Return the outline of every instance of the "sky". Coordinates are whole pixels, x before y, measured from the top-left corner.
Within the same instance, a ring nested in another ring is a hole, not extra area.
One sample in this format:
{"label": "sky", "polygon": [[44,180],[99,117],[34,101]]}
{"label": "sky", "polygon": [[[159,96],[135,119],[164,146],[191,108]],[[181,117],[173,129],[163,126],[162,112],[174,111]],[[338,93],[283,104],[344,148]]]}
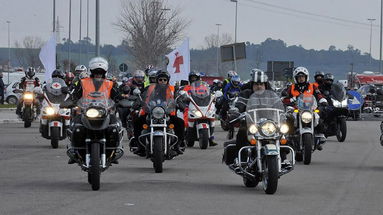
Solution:
{"label": "sky", "polygon": [[[369,18],[375,18],[372,34],[372,54],[373,58],[379,58],[379,44],[380,0],[238,0],[238,11],[237,42],[243,42],[260,43],[268,38],[281,39],[289,45],[301,45],[307,49],[328,49],[329,45],[334,45],[339,49],[346,49],[349,44],[365,52],[369,52],[370,32]],[[25,36],[35,36],[40,37],[46,42],[49,38],[52,30],[53,10],[53,0],[0,0],[0,47],[8,47],[8,25],[5,21],[10,21],[10,30],[11,46],[17,41],[22,41]],[[216,34],[218,29],[216,24],[221,24],[219,32],[231,34],[234,39],[235,21],[235,3],[228,0],[167,0],[167,7],[171,9],[181,8],[181,15],[191,21],[185,32],[186,36],[190,38],[190,47],[195,48],[201,48],[205,46],[204,37],[211,34]],[[101,44],[111,44],[116,45],[120,44],[125,34],[113,25],[121,14],[121,0],[100,0],[101,23],[100,40]],[[56,0],[56,14],[59,18],[60,24],[60,38],[67,38],[69,33],[69,0]],[[80,0],[72,0],[72,20],[71,39],[76,42],[79,38],[80,6]],[[89,0],[89,37],[94,40],[95,28],[95,0]],[[87,0],[82,0],[82,37],[86,36],[87,32],[86,25],[86,10]]]}

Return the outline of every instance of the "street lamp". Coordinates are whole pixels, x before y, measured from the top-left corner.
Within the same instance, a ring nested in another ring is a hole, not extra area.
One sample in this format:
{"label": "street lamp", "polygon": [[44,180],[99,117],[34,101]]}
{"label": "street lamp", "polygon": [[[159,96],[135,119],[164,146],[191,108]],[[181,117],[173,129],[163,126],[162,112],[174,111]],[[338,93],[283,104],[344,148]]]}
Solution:
{"label": "street lamp", "polygon": [[372,22],[376,20],[376,19],[369,18],[366,20],[370,21],[370,38],[369,51],[370,55],[369,53],[370,57],[370,66],[372,62],[371,50],[372,38]]}
{"label": "street lamp", "polygon": [[381,8],[380,23],[380,49],[379,64],[379,73],[382,73],[382,30],[383,14],[383,0],[381,0]]}
{"label": "street lamp", "polygon": [[233,51],[234,63],[235,71],[238,72],[237,69],[236,55],[235,44],[237,41],[237,12],[238,4],[238,0],[230,0],[231,2],[235,2],[236,6],[235,13],[235,41],[233,47]]}
{"label": "street lamp", "polygon": [[10,23],[11,23],[10,21],[6,21],[6,22],[8,25],[8,84],[10,84],[9,75],[10,77],[9,73],[10,73],[11,62],[10,47]]}
{"label": "street lamp", "polygon": [[219,38],[219,27],[223,24],[218,24],[220,23],[216,24],[217,28],[217,75],[219,75],[219,49],[220,45],[219,41],[220,43]]}

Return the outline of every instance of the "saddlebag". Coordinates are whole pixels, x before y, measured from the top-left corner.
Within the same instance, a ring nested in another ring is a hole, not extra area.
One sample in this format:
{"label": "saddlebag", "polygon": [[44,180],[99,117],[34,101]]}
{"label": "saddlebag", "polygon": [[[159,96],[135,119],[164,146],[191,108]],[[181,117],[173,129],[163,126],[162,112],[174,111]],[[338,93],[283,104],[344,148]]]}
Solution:
{"label": "saddlebag", "polygon": [[238,151],[236,145],[234,144],[228,144],[224,149],[223,162],[227,165],[233,164],[235,159],[238,155]]}

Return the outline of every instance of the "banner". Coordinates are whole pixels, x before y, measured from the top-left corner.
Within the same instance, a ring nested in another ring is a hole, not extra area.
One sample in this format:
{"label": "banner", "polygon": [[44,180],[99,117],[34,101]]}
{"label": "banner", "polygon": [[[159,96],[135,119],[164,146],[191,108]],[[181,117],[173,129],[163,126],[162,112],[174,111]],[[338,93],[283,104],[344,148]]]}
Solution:
{"label": "banner", "polygon": [[190,56],[189,43],[189,39],[187,38],[182,44],[166,56],[168,59],[167,71],[170,73],[171,77],[170,83],[173,84],[177,81],[186,80],[188,80],[188,75],[190,71]]}
{"label": "banner", "polygon": [[53,32],[51,37],[47,43],[42,47],[39,54],[39,58],[45,69],[45,81],[47,82],[51,79],[51,75],[56,68],[56,34],[57,33]]}

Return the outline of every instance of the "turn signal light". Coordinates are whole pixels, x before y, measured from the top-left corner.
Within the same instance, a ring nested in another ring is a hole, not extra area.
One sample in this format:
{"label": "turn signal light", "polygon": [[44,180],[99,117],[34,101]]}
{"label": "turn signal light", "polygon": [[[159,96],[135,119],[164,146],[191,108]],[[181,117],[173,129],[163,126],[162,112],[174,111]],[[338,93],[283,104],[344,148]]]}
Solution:
{"label": "turn signal light", "polygon": [[257,142],[256,139],[251,139],[250,144],[252,145],[256,145]]}
{"label": "turn signal light", "polygon": [[295,109],[294,112],[297,113],[300,111],[297,109]]}
{"label": "turn signal light", "polygon": [[282,139],[281,138],[280,143],[283,145],[287,144],[287,139]]}
{"label": "turn signal light", "polygon": [[315,113],[319,113],[320,112],[319,109],[315,109],[314,111]]}
{"label": "turn signal light", "polygon": [[148,125],[146,124],[144,124],[143,127],[143,129],[147,130],[148,129]]}
{"label": "turn signal light", "polygon": [[170,124],[169,127],[170,129],[174,129],[174,124]]}

